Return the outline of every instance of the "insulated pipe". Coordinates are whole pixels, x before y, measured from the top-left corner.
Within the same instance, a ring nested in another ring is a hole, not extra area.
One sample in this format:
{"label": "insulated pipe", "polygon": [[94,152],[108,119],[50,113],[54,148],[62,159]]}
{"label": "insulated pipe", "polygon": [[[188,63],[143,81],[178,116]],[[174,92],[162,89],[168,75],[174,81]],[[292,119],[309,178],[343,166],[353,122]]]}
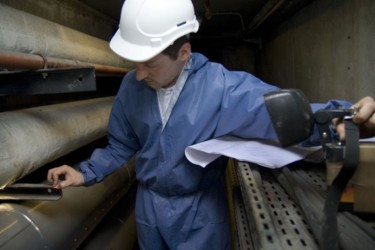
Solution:
{"label": "insulated pipe", "polygon": [[122,67],[116,67],[112,66],[95,64],[91,63],[84,63],[74,60],[63,59],[50,57],[44,57],[40,55],[34,55],[23,53],[18,52],[0,51],[0,68],[13,69],[36,69],[55,68],[78,67],[85,67],[90,66],[94,67],[97,73],[102,74],[119,75],[123,75],[127,73],[130,69]]}
{"label": "insulated pipe", "polygon": [[[134,182],[134,161],[130,161],[126,166],[104,179],[104,181],[89,187],[76,187],[68,188],[63,190],[63,197],[57,201],[43,201],[41,202],[29,201],[21,203],[6,203],[0,204],[0,249],[54,249],[59,250],[72,249],[76,249],[98,224],[108,212],[124,195],[129,189]],[[130,199],[129,203],[135,202]],[[136,240],[128,238],[134,242]]]}
{"label": "insulated pipe", "polygon": [[12,183],[28,174],[47,163],[67,154],[85,145],[106,135],[106,128],[109,115],[113,100],[113,97],[106,97],[102,98],[92,99],[61,104],[51,105],[0,113],[0,188]]}
{"label": "insulated pipe", "polygon": [[29,54],[38,54],[44,57],[52,57],[73,60],[77,60],[85,63],[107,65],[116,67],[133,68],[133,64],[123,59],[115,54],[110,50],[108,42],[41,18],[25,12],[0,4],[0,50],[5,51],[19,52]]}

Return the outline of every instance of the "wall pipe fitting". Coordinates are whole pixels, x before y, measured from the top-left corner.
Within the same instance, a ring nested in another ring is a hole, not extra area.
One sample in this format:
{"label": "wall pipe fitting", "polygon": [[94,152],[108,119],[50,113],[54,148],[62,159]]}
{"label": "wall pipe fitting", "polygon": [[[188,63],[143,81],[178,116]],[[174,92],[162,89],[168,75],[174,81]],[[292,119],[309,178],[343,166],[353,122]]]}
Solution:
{"label": "wall pipe fitting", "polygon": [[0,167],[1,171],[0,180],[0,188],[12,183],[44,165],[106,135],[107,122],[114,97],[99,98],[81,101],[37,107],[0,113]]}

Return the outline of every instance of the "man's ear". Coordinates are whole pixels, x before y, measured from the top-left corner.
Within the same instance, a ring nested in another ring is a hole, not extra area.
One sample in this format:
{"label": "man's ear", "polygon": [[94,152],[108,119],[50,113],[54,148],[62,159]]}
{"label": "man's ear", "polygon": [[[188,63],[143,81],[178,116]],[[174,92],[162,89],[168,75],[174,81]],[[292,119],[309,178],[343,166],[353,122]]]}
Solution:
{"label": "man's ear", "polygon": [[183,44],[179,50],[178,57],[179,60],[186,61],[190,55],[191,53],[191,47],[190,43],[187,42]]}

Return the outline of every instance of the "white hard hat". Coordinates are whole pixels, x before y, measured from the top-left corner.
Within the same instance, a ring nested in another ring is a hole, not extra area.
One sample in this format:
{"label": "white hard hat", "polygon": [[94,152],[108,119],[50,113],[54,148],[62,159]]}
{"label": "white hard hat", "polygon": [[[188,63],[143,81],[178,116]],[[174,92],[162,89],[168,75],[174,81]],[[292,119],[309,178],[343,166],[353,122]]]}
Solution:
{"label": "white hard hat", "polygon": [[187,34],[198,31],[199,24],[194,13],[194,8],[191,0],[126,0],[122,8],[119,29],[110,42],[110,46],[113,51],[120,56],[128,60],[136,62],[143,62],[152,58],[161,52],[170,45],[178,38]]}

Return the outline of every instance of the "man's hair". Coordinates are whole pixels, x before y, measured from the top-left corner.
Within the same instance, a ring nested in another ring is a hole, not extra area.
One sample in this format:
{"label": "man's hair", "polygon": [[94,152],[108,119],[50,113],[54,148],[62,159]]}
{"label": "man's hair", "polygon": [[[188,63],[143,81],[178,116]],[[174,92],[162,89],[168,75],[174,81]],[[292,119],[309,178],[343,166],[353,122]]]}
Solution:
{"label": "man's hair", "polygon": [[178,56],[178,53],[180,49],[184,43],[189,42],[189,38],[186,34],[185,36],[183,36],[174,41],[171,45],[162,51],[162,53],[170,57],[171,59],[176,60]]}

